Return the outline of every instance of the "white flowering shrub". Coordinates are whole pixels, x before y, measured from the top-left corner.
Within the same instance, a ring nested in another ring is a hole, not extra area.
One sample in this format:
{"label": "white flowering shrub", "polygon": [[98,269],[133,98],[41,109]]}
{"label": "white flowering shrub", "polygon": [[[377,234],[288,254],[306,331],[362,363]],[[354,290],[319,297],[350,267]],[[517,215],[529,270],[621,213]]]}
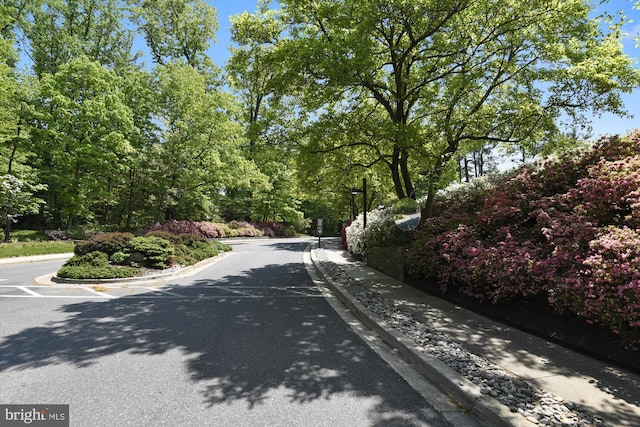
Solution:
{"label": "white flowering shrub", "polygon": [[366,247],[380,247],[392,245],[397,241],[402,233],[395,224],[395,214],[393,206],[388,208],[378,209],[367,213],[367,219],[366,230],[364,227],[364,218],[363,213],[359,215],[346,230],[346,238],[349,251],[354,255],[361,258],[366,258]]}

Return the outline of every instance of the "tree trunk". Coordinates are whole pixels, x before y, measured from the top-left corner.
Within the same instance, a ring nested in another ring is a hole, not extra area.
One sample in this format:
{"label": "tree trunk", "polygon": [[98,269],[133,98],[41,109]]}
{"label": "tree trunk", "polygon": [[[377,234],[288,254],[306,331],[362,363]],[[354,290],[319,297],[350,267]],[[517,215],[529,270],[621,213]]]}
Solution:
{"label": "tree trunk", "polygon": [[406,193],[404,191],[402,180],[400,174],[400,150],[394,147],[392,161],[390,166],[391,168],[392,177],[396,193],[399,199],[402,199],[406,197]]}

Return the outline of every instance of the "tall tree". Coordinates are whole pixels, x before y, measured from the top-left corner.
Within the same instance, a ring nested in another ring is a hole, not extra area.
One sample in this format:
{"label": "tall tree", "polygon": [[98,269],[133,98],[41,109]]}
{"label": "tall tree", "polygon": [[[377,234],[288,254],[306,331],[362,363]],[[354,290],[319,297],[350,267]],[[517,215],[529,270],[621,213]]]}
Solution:
{"label": "tall tree", "polygon": [[271,55],[285,27],[278,17],[278,12],[268,8],[269,0],[260,0],[255,14],[243,13],[232,17],[231,37],[238,47],[231,47],[231,56],[226,67],[232,88],[238,93],[243,106],[242,122],[246,124],[245,136],[249,146],[245,147],[245,156],[254,162],[269,181],[269,187],[245,189],[247,190],[230,189],[226,212],[228,217],[243,217],[255,220],[267,220],[290,222],[298,222],[301,215],[295,163],[297,152],[287,147],[273,131],[282,123],[281,117],[289,114],[282,100],[285,96],[277,92],[282,80],[280,62]]}
{"label": "tall tree", "polygon": [[159,185],[150,188],[157,205],[163,210],[164,219],[210,219],[215,212],[213,203],[221,198],[227,188],[248,188],[262,182],[263,178],[252,163],[243,156],[240,149],[243,142],[242,129],[234,119],[238,107],[231,95],[220,90],[212,90],[209,86],[205,75],[183,61],[178,61],[159,66],[155,74],[155,85],[157,92],[155,117],[160,124],[158,138],[162,143],[150,148],[150,167]]}
{"label": "tall tree", "polygon": [[38,144],[33,148],[38,157],[38,167],[50,190],[49,208],[53,216],[65,220],[68,229],[80,222],[93,219],[97,211],[115,203],[112,190],[113,180],[120,176],[126,164],[124,160],[133,151],[128,137],[133,125],[131,111],[125,103],[120,89],[119,77],[114,72],[85,57],[81,57],[61,66],[56,75],[47,74],[42,77],[39,102],[41,106],[36,133]]}
{"label": "tall tree", "polygon": [[55,74],[61,66],[78,57],[85,56],[103,65],[116,68],[128,66],[132,63],[131,49],[134,37],[133,32],[123,26],[126,16],[121,0],[31,0],[26,13],[20,24],[25,39],[23,49],[31,61],[35,74],[40,77],[45,74]]}
{"label": "tall tree", "polygon": [[[309,128],[322,126],[321,139],[308,139],[310,150],[332,153],[357,147],[366,151],[369,164],[386,164],[397,195],[400,199],[413,193],[416,175],[429,181],[427,211],[432,206],[435,189],[448,163],[465,141],[486,141],[518,143],[557,133],[556,120],[563,111],[579,119],[584,111],[624,113],[620,94],[631,90],[640,83],[640,73],[620,48],[619,21],[603,31],[600,20],[589,18],[590,6],[582,0],[484,1],[460,0],[427,0],[418,2],[403,0],[281,0],[282,20],[289,25],[276,53],[288,70],[289,91],[299,90],[301,97],[300,108],[307,113]],[[350,135],[345,137],[343,123],[350,121]]]}
{"label": "tall tree", "polygon": [[218,26],[216,10],[205,2],[200,0],[129,0],[131,6],[132,18],[144,35],[152,57],[155,63],[162,64],[181,59],[191,66],[203,69],[211,68],[211,62],[206,55],[207,50],[214,39]]}

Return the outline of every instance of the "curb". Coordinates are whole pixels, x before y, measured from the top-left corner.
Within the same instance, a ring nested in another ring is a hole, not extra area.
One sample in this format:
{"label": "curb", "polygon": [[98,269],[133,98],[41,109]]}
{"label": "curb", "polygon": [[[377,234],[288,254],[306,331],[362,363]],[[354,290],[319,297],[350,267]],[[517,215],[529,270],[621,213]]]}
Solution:
{"label": "curb", "polygon": [[71,258],[73,255],[73,253],[62,253],[58,254],[39,255],[31,256],[24,256],[16,257],[0,258],[0,265],[6,265],[25,264],[46,261],[62,260]]}
{"label": "curb", "polygon": [[413,365],[416,370],[453,399],[460,403],[465,409],[477,416],[480,420],[488,425],[502,427],[525,426],[532,425],[518,414],[514,414],[505,406],[495,399],[480,392],[480,387],[465,378],[438,359],[425,353],[409,339],[380,319],[376,319],[372,313],[354,297],[343,289],[341,285],[331,280],[326,272],[315,259],[313,250],[318,246],[314,243],[311,253],[312,262],[318,273],[336,295],[353,313],[359,320],[378,334],[383,340],[396,349]]}
{"label": "curb", "polygon": [[53,284],[97,285],[121,284],[134,283],[141,283],[164,279],[175,278],[188,277],[197,273],[210,265],[222,260],[223,259],[234,254],[233,252],[222,252],[214,257],[203,260],[191,266],[186,267],[179,270],[147,276],[109,279],[74,279],[60,278],[52,274],[37,278],[36,282],[46,284],[49,280]]}

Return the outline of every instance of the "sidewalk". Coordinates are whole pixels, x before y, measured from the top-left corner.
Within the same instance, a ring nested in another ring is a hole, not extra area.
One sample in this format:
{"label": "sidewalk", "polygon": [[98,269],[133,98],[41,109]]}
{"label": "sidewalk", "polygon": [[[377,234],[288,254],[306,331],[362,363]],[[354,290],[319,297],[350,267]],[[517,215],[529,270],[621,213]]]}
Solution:
{"label": "sidewalk", "polygon": [[[311,252],[313,263],[336,294],[363,322],[378,332],[384,340],[399,350],[418,370],[443,391],[475,413],[488,426],[573,425],[577,426],[604,425],[614,427],[640,427],[640,376],[583,355],[483,317],[406,285],[354,260],[341,248],[339,239],[323,239],[319,249],[316,243]],[[458,343],[469,352],[463,359],[473,358],[477,355],[516,377],[516,384],[526,384],[522,388],[510,389],[504,383],[480,380],[481,375],[450,367],[468,365],[451,361],[452,357],[435,354],[423,343],[417,343],[415,335],[410,338],[391,325],[394,317],[402,317],[402,313],[409,313],[409,318],[398,322],[401,328],[415,320]],[[367,295],[380,299],[392,310],[401,310],[383,320],[370,310],[379,311],[367,299]]]}

